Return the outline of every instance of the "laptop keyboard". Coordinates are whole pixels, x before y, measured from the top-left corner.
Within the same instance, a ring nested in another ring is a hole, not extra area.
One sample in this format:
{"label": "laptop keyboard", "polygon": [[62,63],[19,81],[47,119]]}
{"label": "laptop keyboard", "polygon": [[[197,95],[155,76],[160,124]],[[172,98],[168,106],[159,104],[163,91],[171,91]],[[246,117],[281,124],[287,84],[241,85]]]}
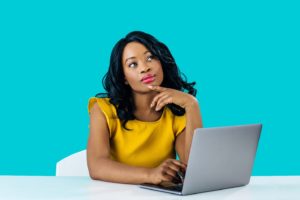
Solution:
{"label": "laptop keyboard", "polygon": [[181,183],[176,184],[172,182],[164,182],[159,185],[160,186],[166,189],[178,191],[182,191],[183,184]]}

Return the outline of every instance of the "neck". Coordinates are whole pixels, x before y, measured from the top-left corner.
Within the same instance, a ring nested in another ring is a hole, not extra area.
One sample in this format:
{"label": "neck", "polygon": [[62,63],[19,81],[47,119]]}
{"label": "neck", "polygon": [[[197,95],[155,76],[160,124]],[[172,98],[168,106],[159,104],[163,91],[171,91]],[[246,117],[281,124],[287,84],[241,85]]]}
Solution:
{"label": "neck", "polygon": [[157,94],[157,92],[153,91],[152,92],[146,93],[133,93],[133,101],[134,99],[136,110],[135,108],[134,114],[136,118],[137,119],[143,121],[154,121],[158,120],[161,116],[162,110],[156,112],[154,107],[150,108],[150,105],[153,99]]}
{"label": "neck", "polygon": [[150,105],[153,99],[157,94],[157,92],[153,92],[155,91],[148,93],[133,93],[133,101],[134,99],[136,111],[154,111],[154,108],[150,108]]}

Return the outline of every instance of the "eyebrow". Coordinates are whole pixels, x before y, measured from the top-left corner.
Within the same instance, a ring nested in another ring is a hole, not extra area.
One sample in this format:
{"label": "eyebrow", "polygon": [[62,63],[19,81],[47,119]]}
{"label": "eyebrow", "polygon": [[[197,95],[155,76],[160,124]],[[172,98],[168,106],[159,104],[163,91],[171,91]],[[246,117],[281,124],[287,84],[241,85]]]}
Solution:
{"label": "eyebrow", "polygon": [[[125,63],[130,59],[137,58],[135,57],[130,57],[126,59],[125,62]],[[144,52],[144,54],[149,53],[147,52],[151,52],[147,50],[147,51]]]}

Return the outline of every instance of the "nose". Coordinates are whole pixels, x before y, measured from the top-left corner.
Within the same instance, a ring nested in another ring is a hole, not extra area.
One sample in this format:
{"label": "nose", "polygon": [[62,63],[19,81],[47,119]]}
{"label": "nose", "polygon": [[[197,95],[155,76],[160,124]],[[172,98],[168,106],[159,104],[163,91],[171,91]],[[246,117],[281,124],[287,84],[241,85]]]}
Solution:
{"label": "nose", "polygon": [[150,67],[148,65],[144,64],[141,66],[140,73],[146,73],[146,72],[150,71]]}

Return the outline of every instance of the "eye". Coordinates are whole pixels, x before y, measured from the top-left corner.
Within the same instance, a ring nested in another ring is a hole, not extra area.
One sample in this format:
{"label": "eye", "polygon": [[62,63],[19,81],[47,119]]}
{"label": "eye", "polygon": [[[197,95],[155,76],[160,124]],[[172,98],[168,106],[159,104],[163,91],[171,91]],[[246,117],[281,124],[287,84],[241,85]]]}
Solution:
{"label": "eye", "polygon": [[130,68],[135,67],[137,63],[135,62],[133,62],[128,65]]}
{"label": "eye", "polygon": [[155,57],[151,55],[147,57],[147,61],[150,61]]}

